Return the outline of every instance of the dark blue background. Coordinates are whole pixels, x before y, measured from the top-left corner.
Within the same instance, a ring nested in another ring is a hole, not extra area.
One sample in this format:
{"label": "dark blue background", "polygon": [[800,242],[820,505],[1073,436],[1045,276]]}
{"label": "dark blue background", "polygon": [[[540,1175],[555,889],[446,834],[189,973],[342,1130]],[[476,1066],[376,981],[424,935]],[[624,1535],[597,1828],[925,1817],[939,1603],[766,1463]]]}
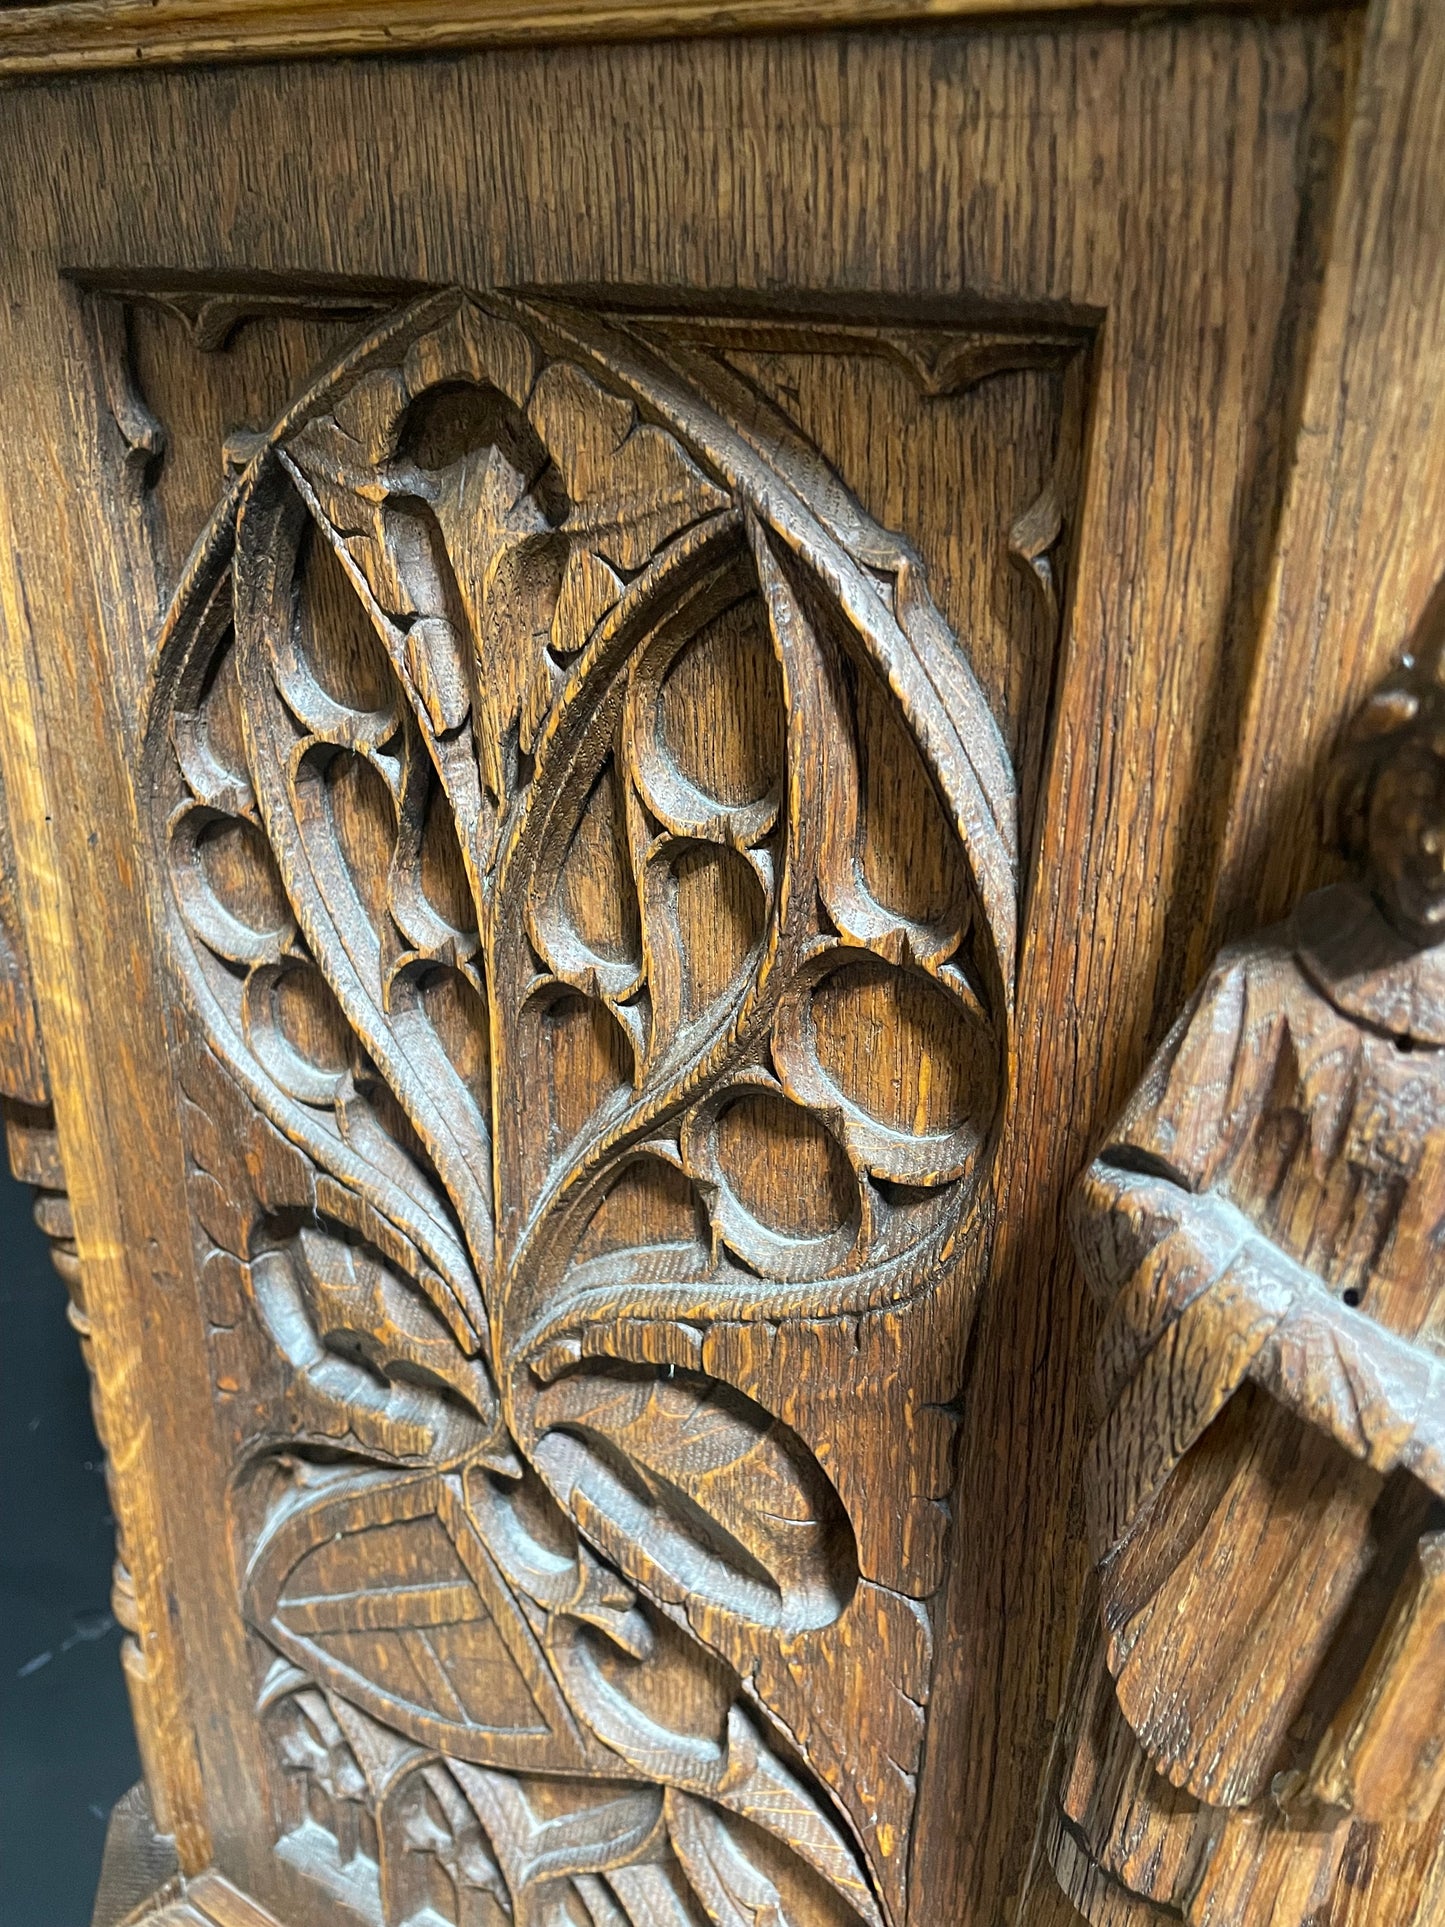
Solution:
{"label": "dark blue background", "polygon": [[29,1189],[14,1182],[0,1163],[0,1460],[5,1488],[0,1520],[0,1927],[84,1927],[89,1921],[110,1805],[140,1776],[119,1656],[120,1633],[108,1613],[113,1531],[78,1340],[65,1319],[66,1290],[49,1263],[47,1242],[31,1221]]}

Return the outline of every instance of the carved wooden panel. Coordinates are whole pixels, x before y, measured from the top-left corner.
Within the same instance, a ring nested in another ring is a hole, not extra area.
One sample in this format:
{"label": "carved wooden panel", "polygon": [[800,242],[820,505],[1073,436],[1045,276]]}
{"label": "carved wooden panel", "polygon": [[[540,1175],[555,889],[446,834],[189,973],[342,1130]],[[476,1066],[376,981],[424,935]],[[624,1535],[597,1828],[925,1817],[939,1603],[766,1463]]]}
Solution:
{"label": "carved wooden panel", "polygon": [[1104,1312],[1097,1367],[1102,1420],[1085,1465],[1098,1582],[1099,1622],[1080,1643],[1047,1837],[1059,1881],[1092,1923],[1183,1921],[1245,1927],[1280,1921],[1429,1922],[1445,1916],[1445,1303],[1438,1279],[1445,1214],[1445,996],[1441,651],[1437,618],[1421,652],[1368,706],[1342,756],[1331,805],[1337,838],[1362,875],[1307,896],[1288,922],[1220,955],[1076,1194],[1076,1239]]}
{"label": "carved wooden panel", "polygon": [[[903,1921],[951,1426],[904,1367],[915,1308],[946,1290],[957,1327],[989,1243],[983,1197],[1000,1114],[1014,972],[1018,800],[1010,754],[967,652],[934,603],[919,553],[871,516],[789,418],[714,347],[859,353],[938,395],[1005,368],[1047,368],[1060,410],[1081,337],[716,329],[443,292],[395,312],[292,398],[271,430],[229,442],[234,478],[185,568],[158,641],[145,759],[185,1031],[179,1060],[214,1388],[233,1465],[229,1529],[253,1658],[279,1852],[389,1927],[431,1907],[458,1927],[499,1920]],[[1061,477],[1015,533],[1023,620],[1057,630]],[[1053,426],[1067,461],[1079,412]]]}
{"label": "carved wooden panel", "polygon": [[[11,697],[0,745],[67,1190],[125,1551],[157,1810],[179,1867],[157,1919],[223,1926],[568,1927],[1045,1927],[1068,1911],[1035,1833],[1089,1558],[1075,1517],[1094,1332],[1063,1209],[1078,1172],[1229,917],[1241,800],[1279,747],[1255,715],[1256,691],[1308,654],[1285,554],[1314,554],[1291,500],[1318,467],[1335,348],[1371,339],[1365,271],[1392,249],[1331,245],[1348,128],[1395,100],[1348,9],[1183,10],[915,29],[123,73],[5,95],[0,338],[23,381],[0,384],[0,649]],[[1393,337],[1417,376],[1353,373],[1401,461],[1359,499],[1432,503],[1408,414],[1433,350],[1420,295]],[[1384,582],[1431,513],[1416,506],[1373,518]],[[1330,731],[1339,703],[1317,691],[1308,728]]]}

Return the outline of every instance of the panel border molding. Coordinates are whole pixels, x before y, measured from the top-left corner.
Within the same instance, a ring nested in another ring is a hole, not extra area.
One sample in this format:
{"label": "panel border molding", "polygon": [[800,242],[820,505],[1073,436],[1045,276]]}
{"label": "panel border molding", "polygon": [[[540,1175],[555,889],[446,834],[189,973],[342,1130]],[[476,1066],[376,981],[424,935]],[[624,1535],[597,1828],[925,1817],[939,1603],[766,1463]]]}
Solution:
{"label": "panel border molding", "polygon": [[[125,1498],[176,1592],[143,1600],[182,1871],[165,1927],[264,1927],[205,1883],[208,1868],[285,1920],[310,1914],[259,1813],[266,1734],[229,1711],[253,1680],[228,1543],[212,1388],[232,1399],[247,1382],[218,1362],[194,1277],[215,1248],[190,1236],[199,1105],[177,1085],[145,873],[123,891],[86,888],[102,864],[122,874],[149,808],[133,785],[137,714],[158,611],[189,536],[191,492],[255,458],[258,422],[371,301],[423,269],[494,298],[499,283],[540,304],[556,259],[589,295],[629,270],[672,289],[684,315],[625,312],[628,327],[670,327],[666,348],[698,355],[693,304],[717,284],[741,304],[772,298],[778,155],[825,170],[897,102],[919,103],[896,167],[886,141],[872,141],[854,205],[897,210],[897,264],[876,266],[876,221],[795,222],[786,282],[820,301],[866,286],[868,324],[914,293],[909,258],[927,259],[921,301],[943,321],[964,286],[977,338],[1030,302],[1045,311],[1050,356],[1084,331],[1091,364],[1064,501],[1083,502],[1060,590],[1046,571],[1053,511],[1034,513],[1052,405],[1023,398],[1028,489],[996,491],[1010,513],[994,544],[1005,581],[1055,599],[1069,635],[1035,743],[1037,842],[1027,866],[1029,1012],[1046,1012],[1060,982],[1084,1015],[1016,1053],[1019,1125],[1051,1160],[1083,1159],[1088,1116],[1135,1067],[1162,949],[1182,923],[1178,837],[1162,801],[1141,812],[1134,769],[1100,756],[1100,718],[1180,716],[1146,773],[1163,797],[1186,788],[1206,742],[1188,694],[1220,682],[1252,617],[1226,580],[1240,495],[1278,507],[1291,424],[1270,427],[1282,331],[1308,307],[1329,208],[1301,217],[1303,186],[1322,173],[1291,117],[1249,111],[1291,89],[1313,153],[1346,126],[1357,33],[1299,11],[1259,33],[1238,9],[1070,3],[802,6],[792,24],[913,20],[917,31],[609,51],[595,63],[579,48],[493,58],[279,64],[254,76],[171,68],[95,86],[16,85],[8,99],[17,158],[45,147],[103,159],[70,206],[25,167],[5,336],[28,379],[0,408],[18,458],[0,479],[0,639],[18,685],[18,721],[0,745],[15,808],[19,891],[32,944],[89,1297],[95,1279],[98,1379],[138,1441]],[[1071,1281],[1047,1260],[1059,1232],[1052,1207],[1014,1215],[1009,1262],[976,1354],[982,1396],[963,1413],[986,1530],[938,1606],[956,1716],[923,1758],[917,1877],[1010,1915],[1027,1861],[1047,1732],[1034,1647],[1074,1581],[1060,1466],[1081,1431],[1071,1379],[1084,1339]],[[635,177],[637,128],[657,133],[660,251],[629,252],[629,230],[556,218],[569,246],[553,254],[520,162],[543,147],[578,179],[590,154],[624,174]],[[1103,83],[1143,73],[1141,97],[1116,131],[1063,91],[1076,27],[1104,48]],[[452,88],[474,128],[523,126],[531,143],[383,142],[376,128],[417,126]],[[1169,177],[1189,180],[1200,228],[1144,223],[1136,254],[1120,216],[1159,177],[1160,134]],[[1093,465],[1089,451],[1163,440],[1204,454],[1154,482],[1146,517],[1132,466]],[[1056,1414],[1056,1454],[994,1445],[1024,1383]],[[724,102],[752,90],[767,142],[733,143],[722,113],[684,114],[696,70]],[[974,199],[1000,120],[1022,130],[1027,162],[996,209]],[[175,1395],[139,1413],[145,1378],[127,1362],[148,1334],[176,1335]],[[947,1320],[933,1321],[926,1358],[948,1401],[920,1393],[924,1418],[954,1421]],[[427,209],[422,249],[399,218],[357,252],[366,206]],[[1216,275],[1241,291],[1207,343],[1189,324]],[[318,1628],[285,1615],[324,1596],[281,1587],[264,1609],[295,1642]],[[1074,967],[1069,937],[1094,919],[1118,932],[1106,958]],[[1249,436],[1195,432],[1217,416],[1223,368],[1226,420],[1264,424],[1258,480]],[[786,0],[740,0],[718,29],[784,18]],[[1238,169],[1230,132],[1240,102],[1264,141]],[[735,358],[796,355],[791,339],[751,337]],[[953,382],[952,362],[909,356],[919,382]],[[818,428],[852,451],[819,378]],[[124,1087],[106,1070],[105,1033],[125,1037]],[[1110,649],[1111,634],[1159,637],[1154,655]],[[1269,522],[1246,572],[1262,600]],[[235,330],[240,373],[223,386],[219,354]],[[1042,107],[1060,130],[1056,149],[1031,137]],[[1150,886],[1136,915],[1113,911],[1142,876]],[[299,259],[309,278],[302,310],[284,280]],[[707,219],[688,220],[687,181],[706,193]],[[221,132],[244,167],[212,166]],[[90,0],[93,20],[140,11]],[[839,98],[848,116],[797,110]],[[340,19],[339,0],[295,17]],[[235,1330],[217,1297],[215,1333]],[[997,60],[997,91],[975,82]]]}
{"label": "panel border molding", "polygon": [[[1198,8],[1199,0],[1154,0],[1146,9],[1136,0],[418,0],[311,0],[300,8],[281,0],[59,0],[59,4],[22,6],[0,12],[0,78],[184,65],[381,53],[428,53],[553,42],[597,42],[858,27],[884,27],[1068,13],[1179,12]],[[1224,6],[1242,6],[1246,0],[1218,0]]]}

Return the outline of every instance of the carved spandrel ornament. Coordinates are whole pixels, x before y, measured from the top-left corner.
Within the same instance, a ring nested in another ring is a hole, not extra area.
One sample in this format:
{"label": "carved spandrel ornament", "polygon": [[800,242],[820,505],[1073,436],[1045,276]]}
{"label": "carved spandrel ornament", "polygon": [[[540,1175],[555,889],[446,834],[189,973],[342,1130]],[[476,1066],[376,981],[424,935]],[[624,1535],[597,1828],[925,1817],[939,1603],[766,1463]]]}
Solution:
{"label": "carved spandrel ornament", "polygon": [[240,456],[245,464],[195,552],[159,641],[146,764],[190,1029],[178,1049],[218,1402],[237,1456],[232,1523],[283,1856],[389,1927],[409,1921],[901,1925],[943,1534],[948,1418],[919,1404],[898,1361],[897,1322],[978,1238],[1006,1065],[1017,894],[1014,778],[994,717],[907,544],[874,523],[790,425],[759,397],[732,414],[634,334],[557,308],[443,294],[383,324]]}
{"label": "carved spandrel ornament", "polygon": [[1419,1927],[1445,1919],[1445,939],[1445,655],[1438,643],[1371,701],[1342,752],[1331,799],[1332,830],[1358,876],[1306,898],[1287,922],[1221,954],[1075,1195],[1075,1239],[1103,1311],[1097,1386],[1103,1419],[1086,1461],[1087,1496],[1099,1584],[1100,1624],[1079,1651],[1048,1829],[1051,1858],[1063,1888],[1096,1927],[1183,1920],[1193,1927]]}

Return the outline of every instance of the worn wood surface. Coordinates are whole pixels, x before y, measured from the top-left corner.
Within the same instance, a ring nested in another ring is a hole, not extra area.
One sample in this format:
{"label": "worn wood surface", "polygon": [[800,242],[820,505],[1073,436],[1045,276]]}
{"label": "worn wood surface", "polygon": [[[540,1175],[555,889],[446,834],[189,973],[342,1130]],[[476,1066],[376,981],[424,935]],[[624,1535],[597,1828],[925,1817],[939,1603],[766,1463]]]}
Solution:
{"label": "worn wood surface", "polygon": [[[179,1065],[196,1213],[211,1241],[202,1272],[246,1615],[257,1634],[262,1732],[291,1778],[280,1851],[363,1899],[369,1863],[385,1915],[403,1921],[427,1898],[426,1825],[443,1875],[543,1912],[606,1881],[630,1913],[722,1905],[732,1887],[791,1913],[902,1919],[927,1666],[926,1599],[938,1584],[943,1427],[906,1424],[920,1373],[888,1370],[924,1297],[972,1289],[948,1255],[987,1236],[979,1205],[995,1132],[1014,943],[1016,798],[1002,735],[968,664],[939,665],[949,635],[914,556],[849,500],[788,426],[721,372],[671,366],[663,320],[610,328],[566,305],[441,294],[387,318],[252,451],[185,574],[158,646],[142,782],[168,877],[173,948],[198,1046]],[[850,1446],[860,1409],[878,1442],[908,1439],[875,1509]],[[538,1774],[575,1779],[573,1801],[539,1793]],[[877,1690],[858,1698],[864,1652]]]}
{"label": "worn wood surface", "polygon": [[[990,16],[1066,13],[1080,8],[1138,10],[1139,0],[512,0],[311,0],[301,7],[281,0],[51,0],[50,4],[0,8],[0,75],[35,76],[125,68],[351,54],[393,54],[572,41],[596,42],[868,26],[890,28]],[[1199,0],[1151,0],[1150,11],[1196,6]]]}
{"label": "worn wood surface", "polygon": [[[1262,762],[1261,690],[1297,636],[1279,614],[1280,550],[1302,541],[1310,421],[1357,311],[1329,278],[1352,197],[1376,191],[1360,142],[1413,116],[1386,72],[1407,9],[1391,5],[1366,40],[1350,12],[1078,20],[116,76],[10,90],[0,140],[19,187],[4,208],[3,564],[15,898],[35,980],[155,1733],[149,1773],[198,1916],[451,1920],[1006,1922],[1022,1901],[1053,1722],[1086,1704],[1065,1677],[1088,1557],[1075,1506],[1095,1326],[1063,1234],[1069,1183],[1141,1071],[1241,876],[1239,743]],[[1439,1637],[1435,1554],[1426,1547],[1320,1774],[1367,1802],[1402,1779],[1371,1743],[1404,1661]],[[1262,1427],[1249,1452],[1259,1558],[1294,1558],[1257,1481],[1285,1477],[1290,1442]],[[1299,1502],[1376,1514],[1317,1446]],[[19,164],[35,150],[66,157],[57,186]],[[1271,830],[1293,852],[1313,840],[1303,812]]]}
{"label": "worn wood surface", "polygon": [[[1188,983],[1213,937],[1285,909],[1303,885],[1330,874],[1340,855],[1313,835],[1280,835],[1279,823],[1317,821],[1325,775],[1365,691],[1401,649],[1434,650],[1441,569],[1433,407],[1440,388],[1445,291],[1438,248],[1426,240],[1438,213],[1440,23],[1428,6],[1392,5],[1372,9],[1293,467],[1278,536],[1214,885],[1214,909],[1185,972]],[[1294,1420],[1257,1409],[1247,1424],[1233,1411],[1183,1463],[1173,1487],[1214,1505],[1203,1470],[1239,1464],[1242,1444],[1262,1465],[1267,1438],[1296,1461],[1313,1452],[1319,1471],[1314,1552],[1350,1587],[1352,1539],[1380,1574],[1321,1676],[1338,1707],[1313,1769],[1320,1804],[1296,1806],[1283,1832],[1269,1833],[1269,1801],[1236,1815],[1198,1805],[1152,1778],[1110,1689],[1100,1645],[1085,1632],[1059,1743],[1058,1808],[1044,1829],[1057,1874],[1096,1921],[1161,1917],[1139,1897],[1151,1890],[1170,1918],[1293,1919],[1324,1907],[1332,1920],[1432,1919],[1440,1909],[1439,1820],[1407,1792],[1413,1718],[1436,1736],[1440,1658],[1429,1649],[1429,1536],[1410,1575],[1411,1528],[1421,1529],[1419,1490],[1370,1506],[1369,1480],[1332,1444],[1306,1445]],[[1393,1803],[1356,1796],[1349,1761],[1356,1746],[1369,1758],[1364,1715],[1384,1705],[1381,1785],[1393,1788]],[[1250,1681],[1250,1725],[1261,1746],[1294,1687],[1268,1672]],[[1240,1588],[1233,1618],[1246,1625],[1259,1614],[1258,1574],[1248,1560],[1232,1568]],[[1400,721],[1402,699],[1386,693],[1364,711],[1364,733]],[[1426,1221],[1437,1194],[1429,1158],[1416,1177],[1412,1219]],[[1038,1927],[1052,1923],[1057,1891],[1041,1876],[1027,1918]],[[1323,1716],[1312,1704],[1291,1744],[1306,1752]],[[1349,1260],[1322,1225],[1315,1244],[1325,1265]],[[1386,1663],[1417,1637],[1425,1641],[1414,1669]],[[1194,1610],[1220,1621],[1220,1592],[1198,1591]],[[1151,1679],[1147,1642],[1136,1676],[1163,1699],[1165,1677]],[[1198,1663],[1208,1691],[1218,1683],[1219,1653]],[[1200,1855],[1214,1855],[1226,1879],[1202,1879]],[[1306,1650],[1295,1647],[1286,1664],[1308,1679]],[[1329,1809],[1353,1812],[1354,1823],[1330,1821]],[[1209,1569],[1221,1579],[1238,1549]],[[1296,1209],[1308,1223],[1308,1188]],[[1409,1035],[1398,1015],[1384,1027]]]}
{"label": "worn wood surface", "polygon": [[1305,898],[1289,922],[1222,954],[1080,1186],[1074,1223],[1086,1270],[1106,1309],[1097,1360],[1101,1423],[1085,1463],[1090,1532],[1099,1574],[1099,1628],[1081,1644],[1046,1841],[1059,1881],[1091,1921],[1174,1920],[1242,1927],[1281,1920],[1434,1921],[1445,1911],[1445,1665],[1441,1581],[1445,1493],[1445,1301],[1435,1276],[1445,1211],[1439,1151],[1445,1126],[1445,995],[1441,642],[1438,622],[1414,639],[1415,666],[1376,696],[1343,753],[1332,814],[1338,843],[1362,874]]}

